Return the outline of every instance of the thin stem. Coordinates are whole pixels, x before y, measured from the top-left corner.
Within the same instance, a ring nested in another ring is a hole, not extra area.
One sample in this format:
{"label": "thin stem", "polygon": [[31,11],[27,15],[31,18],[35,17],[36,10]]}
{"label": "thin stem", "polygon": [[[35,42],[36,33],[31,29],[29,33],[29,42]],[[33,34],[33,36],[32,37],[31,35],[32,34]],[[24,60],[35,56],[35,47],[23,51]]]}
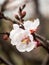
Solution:
{"label": "thin stem", "polygon": [[3,18],[6,20],[8,20],[13,23],[15,23],[19,25],[23,25],[22,24],[19,20],[16,19],[14,22],[13,20],[9,18],[4,16]]}
{"label": "thin stem", "polygon": [[44,42],[47,42],[45,43],[49,44],[49,40],[48,40],[44,37],[36,33],[35,32],[35,36]]}
{"label": "thin stem", "polygon": [[38,40],[42,41],[41,45],[49,52],[49,40],[48,40],[44,37],[36,33],[34,33],[35,38],[40,39]]}
{"label": "thin stem", "polygon": [[49,59],[49,54],[47,54],[43,61],[41,65],[47,65],[47,63]]}
{"label": "thin stem", "polygon": [[9,65],[13,65],[13,64],[4,58],[2,57],[0,57],[0,60],[4,62],[5,64]]}

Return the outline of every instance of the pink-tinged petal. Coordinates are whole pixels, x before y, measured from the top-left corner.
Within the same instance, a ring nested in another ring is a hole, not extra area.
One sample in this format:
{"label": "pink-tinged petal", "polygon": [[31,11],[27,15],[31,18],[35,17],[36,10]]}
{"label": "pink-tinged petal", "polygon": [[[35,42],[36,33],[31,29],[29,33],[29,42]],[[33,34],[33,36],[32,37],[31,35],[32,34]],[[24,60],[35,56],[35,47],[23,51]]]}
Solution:
{"label": "pink-tinged petal", "polygon": [[13,24],[13,30],[11,30],[10,34],[9,38],[10,36],[10,39],[14,39],[16,36],[17,35],[19,34],[17,33],[21,33],[19,32],[23,30],[20,28],[19,27],[17,24]]}
{"label": "pink-tinged petal", "polygon": [[26,44],[19,43],[19,45],[16,45],[17,50],[21,52],[25,52],[26,50]]}
{"label": "pink-tinged petal", "polygon": [[34,30],[35,31],[39,25],[40,24],[39,19],[38,19],[34,20],[34,22],[30,21],[23,22],[25,23],[23,24],[26,30]]}
{"label": "pink-tinged petal", "polygon": [[34,29],[36,30],[40,23],[39,19],[36,19],[35,21],[34,19],[33,28]]}
{"label": "pink-tinged petal", "polygon": [[23,34],[22,36],[23,30],[22,29],[18,29],[16,33],[14,35],[12,40],[19,41],[20,41],[23,36]]}
{"label": "pink-tinged petal", "polygon": [[32,22],[30,21],[25,21],[27,22],[23,22],[25,23],[23,24],[26,30],[27,28],[27,30],[31,29],[32,25]]}
{"label": "pink-tinged petal", "polygon": [[13,29],[16,29],[14,30],[19,29],[19,25],[17,24],[13,24]]}
{"label": "pink-tinged petal", "polygon": [[15,31],[13,29],[10,33],[10,34],[9,38],[12,39],[14,35]]}
{"label": "pink-tinged petal", "polygon": [[15,35],[15,34],[19,33],[19,29],[17,30],[12,30],[10,33],[10,37],[9,35],[10,39],[13,39]]}
{"label": "pink-tinged petal", "polygon": [[17,43],[16,41],[11,40],[11,44],[14,45],[18,44]]}
{"label": "pink-tinged petal", "polygon": [[26,51],[29,52],[35,48],[36,48],[36,42],[33,41],[27,45]]}

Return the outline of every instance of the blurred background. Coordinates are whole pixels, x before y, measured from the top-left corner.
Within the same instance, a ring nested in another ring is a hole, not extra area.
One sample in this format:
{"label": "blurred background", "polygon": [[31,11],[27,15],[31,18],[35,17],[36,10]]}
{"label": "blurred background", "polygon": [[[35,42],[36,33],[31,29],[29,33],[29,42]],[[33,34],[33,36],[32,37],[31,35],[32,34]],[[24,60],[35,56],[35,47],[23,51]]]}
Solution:
{"label": "blurred background", "polygon": [[[35,49],[30,52],[27,52],[21,53],[18,51],[17,50],[15,46],[11,45],[10,40],[11,39],[5,40],[3,39],[3,35],[0,35],[0,65],[46,65],[42,63],[45,62],[46,63],[47,61],[47,65],[49,65],[48,58],[47,54],[48,56],[48,54],[46,50],[41,46]],[[26,14],[26,18],[25,16],[24,20],[28,20],[29,19],[33,21],[34,19],[39,18],[40,20],[40,25],[38,31],[37,29],[37,33],[45,37],[47,38],[45,39],[49,39],[49,0],[26,0],[26,1],[25,3],[25,0],[24,1],[25,4],[26,3],[26,8],[24,9],[27,13]],[[12,29],[12,23],[10,21],[3,19],[1,19],[0,22],[0,33],[3,32],[10,32]],[[3,10],[3,12],[5,15],[6,16],[10,18],[14,19],[11,15],[16,13],[17,15],[17,8],[19,7],[16,7],[16,11],[15,8],[13,13],[13,9],[12,9],[8,6],[13,2],[16,0],[7,0],[8,2],[5,6],[5,10]],[[1,8],[3,4],[0,4],[0,10],[1,10]],[[21,5],[23,2],[22,0],[19,1],[22,1],[20,5],[19,5],[17,6],[21,6]],[[0,3],[1,3],[2,0],[0,0]],[[11,7],[13,7],[12,5]]]}

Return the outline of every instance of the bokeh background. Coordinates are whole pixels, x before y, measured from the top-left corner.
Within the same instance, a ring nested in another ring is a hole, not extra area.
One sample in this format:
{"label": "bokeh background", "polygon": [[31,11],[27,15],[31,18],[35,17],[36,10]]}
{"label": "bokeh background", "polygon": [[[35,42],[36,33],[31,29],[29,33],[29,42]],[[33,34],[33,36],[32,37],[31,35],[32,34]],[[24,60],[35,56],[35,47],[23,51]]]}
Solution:
{"label": "bokeh background", "polygon": [[[4,41],[2,37],[4,36],[2,35],[0,35],[0,65],[8,65],[3,61],[5,60],[8,64],[9,62],[9,65],[11,64],[10,63],[14,65],[42,65],[42,64],[44,60],[44,59],[48,59],[47,56],[48,54],[46,50],[41,46],[35,49],[30,52],[27,52],[21,53],[18,51],[17,51],[16,47],[11,45],[10,40],[11,39],[5,40]],[[49,38],[49,0],[33,0],[33,4],[35,4],[31,7],[33,7],[33,11],[34,15],[31,16],[33,17],[29,20],[34,20],[35,18],[39,18],[40,20],[40,25],[38,30],[37,33],[47,38],[48,40]],[[10,32],[12,28],[12,23],[9,21],[3,19],[1,20],[0,21],[0,33],[3,32]],[[47,65],[49,65],[49,62],[47,62]],[[0,7],[1,9],[1,5]],[[2,57],[2,61],[1,59]],[[34,9],[34,7],[35,7],[35,8]],[[8,14],[8,13],[7,12],[7,14]],[[46,61],[45,60],[45,62],[46,62]]]}

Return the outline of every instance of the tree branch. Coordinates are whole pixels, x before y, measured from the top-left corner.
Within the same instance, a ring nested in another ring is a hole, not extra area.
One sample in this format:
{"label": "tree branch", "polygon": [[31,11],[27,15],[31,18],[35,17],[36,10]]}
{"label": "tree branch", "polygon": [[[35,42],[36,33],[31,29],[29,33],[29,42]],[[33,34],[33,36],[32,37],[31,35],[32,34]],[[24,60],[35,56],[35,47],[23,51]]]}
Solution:
{"label": "tree branch", "polygon": [[38,40],[42,41],[41,45],[49,52],[49,40],[48,40],[44,37],[36,33],[34,33],[35,38],[40,39]]}
{"label": "tree branch", "polygon": [[[48,40],[44,37],[36,33],[33,34],[33,35],[35,38],[40,40],[41,41],[42,41],[41,45],[49,52],[49,40]],[[7,33],[0,33],[2,35],[7,34],[9,37],[10,33],[6,32]]]}
{"label": "tree branch", "polygon": [[10,65],[14,65],[12,63],[8,61],[4,58],[2,57],[0,57],[0,60],[4,62],[5,64]]}
{"label": "tree branch", "polygon": [[47,54],[43,61],[41,65],[47,65],[47,63],[49,59],[49,54]]}

